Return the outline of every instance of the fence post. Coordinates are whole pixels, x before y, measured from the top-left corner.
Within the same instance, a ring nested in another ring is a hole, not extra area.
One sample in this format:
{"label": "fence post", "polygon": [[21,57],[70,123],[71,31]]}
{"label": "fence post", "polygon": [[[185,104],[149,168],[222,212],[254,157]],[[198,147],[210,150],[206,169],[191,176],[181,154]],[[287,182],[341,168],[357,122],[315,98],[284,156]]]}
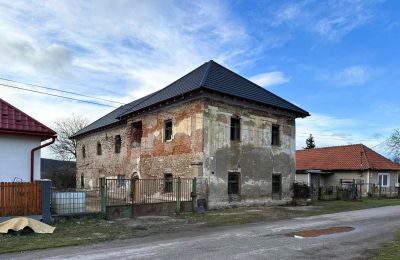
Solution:
{"label": "fence post", "polygon": [[106,213],[106,194],[107,190],[106,185],[106,181],[105,177],[101,177],[100,180],[101,202],[101,211],[102,213]]}
{"label": "fence post", "polygon": [[176,196],[176,213],[178,214],[180,213],[181,203],[181,181],[180,177],[178,177],[177,181],[176,185],[177,183],[176,191],[177,189]]}
{"label": "fence post", "polygon": [[191,193],[192,197],[192,212],[196,212],[197,207],[196,203],[197,205],[197,179],[195,176],[192,181],[192,195]]}
{"label": "fence post", "polygon": [[43,222],[48,224],[51,223],[51,208],[50,210],[51,202],[51,180],[43,179],[44,180],[40,180],[41,186],[42,213],[42,220]]}

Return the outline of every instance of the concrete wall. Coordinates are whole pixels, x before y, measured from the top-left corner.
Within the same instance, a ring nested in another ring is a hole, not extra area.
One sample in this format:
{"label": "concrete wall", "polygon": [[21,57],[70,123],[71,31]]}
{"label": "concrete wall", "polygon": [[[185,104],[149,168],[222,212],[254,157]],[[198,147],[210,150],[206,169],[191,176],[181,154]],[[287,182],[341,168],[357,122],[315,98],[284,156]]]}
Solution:
{"label": "concrete wall", "polygon": [[[141,116],[132,117],[121,125],[85,136],[77,140],[77,187],[80,187],[81,175],[84,175],[86,188],[99,187],[99,177],[115,177],[122,174],[129,179],[135,173],[141,178],[162,178],[165,173],[172,173],[174,177],[197,177],[199,165],[203,159],[202,149],[203,145],[202,141],[203,125],[202,117],[203,105],[202,100],[194,100],[189,102],[182,102],[171,105],[165,108],[147,112]],[[143,133],[140,146],[135,143],[132,128],[133,122],[142,121]],[[172,120],[173,128],[172,140],[164,142],[164,120]],[[121,135],[122,145],[120,153],[115,153],[115,135]],[[97,141],[102,144],[102,155],[97,155],[96,150]],[[87,156],[83,159],[82,146],[85,146]]]}
{"label": "concrete wall", "polygon": [[[290,187],[294,179],[295,167],[295,121],[294,117],[277,113],[258,110],[247,108],[238,102],[238,105],[208,100],[205,105],[204,118],[204,155],[203,176],[209,179],[209,207],[214,208],[232,205],[244,205],[272,203],[283,203],[291,199]],[[240,196],[228,196],[228,172],[240,172]],[[230,141],[230,120],[232,116],[240,118],[241,128],[241,141]],[[280,174],[282,178],[282,186],[281,199],[272,200],[272,174]],[[271,129],[273,124],[280,126],[280,136],[281,144],[277,146],[271,146]]]}
{"label": "concrete wall", "polygon": [[[16,180],[20,181],[29,182],[30,180],[30,170],[31,150],[41,144],[41,139],[36,137],[15,136],[11,135],[0,135],[0,182],[12,182]],[[35,152],[35,160],[34,164],[35,180],[40,180],[40,150]]]}

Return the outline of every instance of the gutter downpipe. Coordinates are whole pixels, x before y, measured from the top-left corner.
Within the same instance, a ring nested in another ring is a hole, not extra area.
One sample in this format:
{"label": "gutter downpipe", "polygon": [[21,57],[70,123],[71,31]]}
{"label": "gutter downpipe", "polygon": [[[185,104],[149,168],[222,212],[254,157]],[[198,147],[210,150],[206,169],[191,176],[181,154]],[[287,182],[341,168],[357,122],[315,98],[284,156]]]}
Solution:
{"label": "gutter downpipe", "polygon": [[51,136],[52,140],[49,142],[34,148],[31,151],[31,156],[30,179],[31,182],[34,182],[34,152],[40,149],[50,145],[54,143],[56,139],[56,136],[52,137]]}

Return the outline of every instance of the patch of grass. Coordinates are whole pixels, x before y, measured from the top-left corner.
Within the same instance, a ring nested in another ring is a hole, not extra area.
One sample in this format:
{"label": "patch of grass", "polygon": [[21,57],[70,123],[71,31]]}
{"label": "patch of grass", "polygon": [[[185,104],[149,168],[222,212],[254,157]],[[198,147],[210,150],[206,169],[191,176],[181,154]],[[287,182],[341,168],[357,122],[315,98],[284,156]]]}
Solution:
{"label": "patch of grass", "polygon": [[181,214],[180,217],[186,219],[188,222],[203,223],[208,226],[220,226],[244,224],[249,223],[271,221],[301,217],[348,211],[395,205],[400,205],[400,199],[373,199],[367,198],[360,201],[319,201],[313,202],[311,207],[289,207],[285,206],[265,207],[257,207],[235,208],[211,211],[204,213],[189,213]]}
{"label": "patch of grass", "polygon": [[0,253],[16,252],[37,249],[53,248],[55,247],[79,245],[98,242],[115,239],[131,237],[135,235],[136,230],[120,223],[110,222],[100,218],[90,217],[85,218],[65,219],[59,222],[54,225],[56,228],[53,234],[10,235],[8,234],[0,234]]}
{"label": "patch of grass", "polygon": [[375,255],[370,259],[375,260],[391,260],[400,259],[400,231],[396,233],[394,241],[381,247],[381,248],[377,250]]}

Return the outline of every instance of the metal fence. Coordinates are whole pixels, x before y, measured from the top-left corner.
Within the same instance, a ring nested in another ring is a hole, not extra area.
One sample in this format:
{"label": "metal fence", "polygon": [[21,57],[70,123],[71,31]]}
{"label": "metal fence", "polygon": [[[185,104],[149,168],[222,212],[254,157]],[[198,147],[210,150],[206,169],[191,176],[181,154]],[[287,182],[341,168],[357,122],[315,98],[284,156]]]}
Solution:
{"label": "metal fence", "polygon": [[93,213],[97,213],[101,212],[101,193],[99,188],[95,188],[90,190],[78,189],[53,189],[52,192],[51,207],[51,211],[53,215],[71,215]]}
{"label": "metal fence", "polygon": [[105,191],[106,193],[106,205],[109,206],[113,206],[128,205],[132,204],[132,181],[131,179],[119,178],[115,178],[111,179],[106,179]]}
{"label": "metal fence", "polygon": [[361,199],[361,186],[356,184],[352,184],[350,185],[328,186],[321,187],[317,187],[311,186],[310,189],[311,195],[311,199],[316,200],[352,200]]}
{"label": "metal fence", "polygon": [[400,198],[400,188],[398,187],[391,186],[387,187],[386,186],[382,186],[372,183],[364,183],[362,184],[364,193],[365,194],[369,197],[382,198]]}
{"label": "metal fence", "polygon": [[167,202],[173,202],[178,200],[183,201],[192,201],[192,192],[193,180],[188,178],[166,178],[164,179],[142,179],[134,181],[134,204],[147,204]]}

